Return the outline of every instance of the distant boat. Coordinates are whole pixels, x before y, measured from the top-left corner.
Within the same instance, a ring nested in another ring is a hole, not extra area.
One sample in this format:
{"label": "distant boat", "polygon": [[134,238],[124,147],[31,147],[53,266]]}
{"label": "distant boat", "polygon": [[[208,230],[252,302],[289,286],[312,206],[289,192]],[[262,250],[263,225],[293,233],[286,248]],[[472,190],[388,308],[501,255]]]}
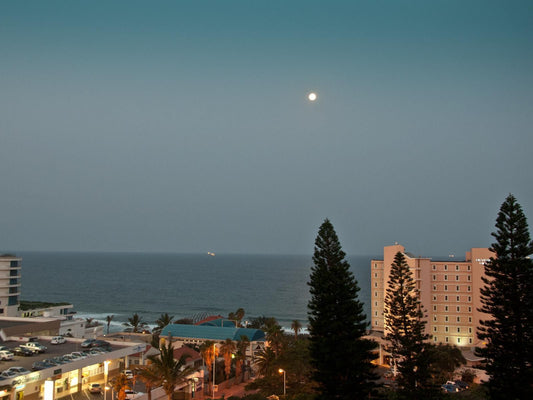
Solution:
{"label": "distant boat", "polygon": [[207,252],[207,254],[211,256],[215,256],[215,253],[213,252]]}

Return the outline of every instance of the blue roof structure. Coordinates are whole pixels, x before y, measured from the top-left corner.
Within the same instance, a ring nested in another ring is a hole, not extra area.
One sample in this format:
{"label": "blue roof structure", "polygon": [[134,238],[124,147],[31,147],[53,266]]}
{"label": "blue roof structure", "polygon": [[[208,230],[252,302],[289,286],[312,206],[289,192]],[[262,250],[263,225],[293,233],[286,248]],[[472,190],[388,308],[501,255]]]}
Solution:
{"label": "blue roof structure", "polygon": [[162,337],[170,335],[173,337],[186,338],[200,339],[218,341],[223,341],[229,338],[230,339],[236,341],[240,340],[241,336],[247,336],[250,341],[265,341],[265,333],[261,330],[257,329],[229,327],[224,327],[200,325],[174,324],[168,324],[162,331],[160,335]]}

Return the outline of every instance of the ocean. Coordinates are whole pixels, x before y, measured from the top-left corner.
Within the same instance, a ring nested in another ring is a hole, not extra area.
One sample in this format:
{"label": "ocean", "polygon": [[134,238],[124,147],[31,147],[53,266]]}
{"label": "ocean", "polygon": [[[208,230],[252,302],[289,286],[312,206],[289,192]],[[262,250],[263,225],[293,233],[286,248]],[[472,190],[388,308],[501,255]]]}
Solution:
{"label": "ocean", "polygon": [[[106,316],[114,315],[111,331],[119,331],[125,321],[136,312],[152,327],[162,313],[167,313],[177,319],[219,314],[225,316],[241,307],[246,311],[245,321],[260,316],[275,317],[283,327],[289,329],[293,320],[299,320],[305,327],[307,323],[307,304],[310,297],[308,283],[312,262],[311,255],[231,255],[140,253],[53,252],[20,252],[16,255],[22,258],[21,300],[72,303],[78,316],[105,322]],[[370,261],[374,256],[347,256],[348,261],[360,288],[359,299],[365,303],[365,313],[370,316]]]}

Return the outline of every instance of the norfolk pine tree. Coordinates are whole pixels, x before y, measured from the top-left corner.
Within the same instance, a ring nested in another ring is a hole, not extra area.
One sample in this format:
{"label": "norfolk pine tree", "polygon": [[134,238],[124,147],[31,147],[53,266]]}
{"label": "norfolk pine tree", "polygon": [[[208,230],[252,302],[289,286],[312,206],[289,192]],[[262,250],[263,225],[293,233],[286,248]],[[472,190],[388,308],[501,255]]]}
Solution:
{"label": "norfolk pine tree", "polygon": [[481,326],[478,330],[478,338],[484,341],[486,346],[478,350],[478,354],[486,359],[486,370],[490,378],[488,385],[490,397],[494,399],[533,399],[533,263],[529,257],[533,252],[533,243],[530,238],[526,217],[514,196],[510,194],[500,208],[496,221],[496,231],[491,234],[496,240],[491,249],[495,254],[485,265],[484,286],[481,290],[481,310],[492,318],[481,321]]}
{"label": "norfolk pine tree", "polygon": [[426,340],[430,337],[424,333],[425,323],[423,319],[422,305],[419,300],[419,294],[412,274],[403,253],[398,251],[391,266],[385,300],[385,309],[384,313],[386,330],[384,339],[390,342],[387,348],[399,373],[399,383],[403,392],[410,398],[417,398],[417,394],[422,395],[421,391],[427,387],[429,376],[427,372],[428,367],[425,355],[427,348]]}
{"label": "norfolk pine tree", "polygon": [[310,287],[311,299],[308,305],[311,362],[314,369],[313,379],[318,383],[319,399],[355,399],[368,397],[374,386],[376,377],[371,362],[373,358],[371,351],[377,346],[374,341],[363,339],[367,326],[366,317],[363,311],[363,305],[358,299],[359,288],[353,275],[349,270],[349,266],[332,224],[326,219],[320,228],[316,239],[313,260],[315,266],[311,268]]}

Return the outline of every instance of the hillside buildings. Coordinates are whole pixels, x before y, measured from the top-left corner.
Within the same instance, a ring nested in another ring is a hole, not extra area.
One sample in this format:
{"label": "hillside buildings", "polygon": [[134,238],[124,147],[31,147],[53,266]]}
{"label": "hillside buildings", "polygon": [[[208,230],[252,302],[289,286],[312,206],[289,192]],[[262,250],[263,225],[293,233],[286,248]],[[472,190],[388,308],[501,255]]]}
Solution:
{"label": "hillside buildings", "polygon": [[427,319],[426,330],[432,337],[432,341],[436,343],[447,343],[459,346],[466,346],[470,347],[481,345],[477,339],[476,332],[480,320],[489,318],[477,309],[481,307],[480,296],[480,289],[483,285],[482,278],[484,274],[484,264],[493,254],[486,248],[473,248],[466,253],[465,260],[458,261],[453,257],[440,261],[414,255],[405,251],[403,246],[397,244],[384,247],[383,260],[371,260],[371,331],[383,332],[386,328],[384,322],[384,304],[389,276],[394,257],[397,252],[403,252],[412,272],[420,294],[420,299]]}

